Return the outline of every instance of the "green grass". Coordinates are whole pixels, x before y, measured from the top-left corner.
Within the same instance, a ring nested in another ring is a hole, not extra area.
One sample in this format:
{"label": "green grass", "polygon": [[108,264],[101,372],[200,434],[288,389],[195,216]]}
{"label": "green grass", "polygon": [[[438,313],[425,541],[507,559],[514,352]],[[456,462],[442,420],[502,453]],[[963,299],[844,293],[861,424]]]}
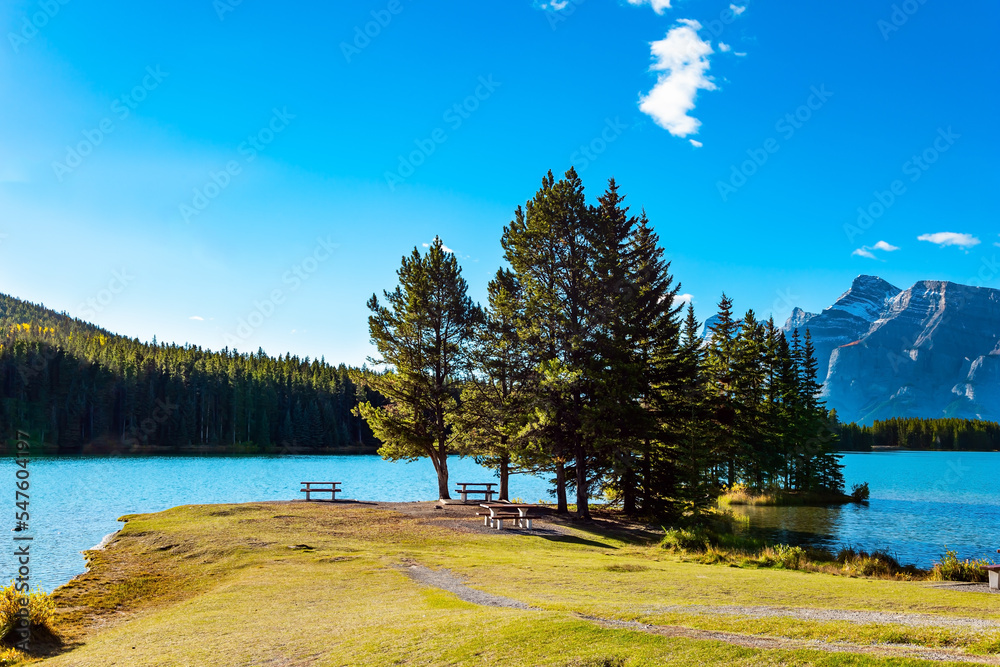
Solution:
{"label": "green grass", "polygon": [[[1000,635],[957,628],[914,627],[695,614],[668,608],[679,605],[762,605],[909,612],[1000,619],[1000,596],[930,588],[920,583],[840,577],[779,569],[737,568],[686,562],[654,543],[637,543],[599,530],[570,530],[568,536],[465,532],[361,505],[259,503],[235,506],[188,506],[150,515],[133,516],[107,550],[90,553],[91,571],[55,593],[58,606],[53,623],[68,650],[37,664],[55,667],[174,665],[637,665],[797,665],[926,664],[917,660],[816,651],[795,642],[811,638],[859,643],[901,642],[987,653],[1000,651]],[[526,602],[536,610],[484,607],[464,602],[452,594],[413,582],[400,568],[406,562],[450,570],[474,588]],[[679,634],[716,630],[788,639],[787,647],[758,649],[705,639],[602,626],[584,616],[688,628]],[[303,543],[313,549],[289,549]]]}

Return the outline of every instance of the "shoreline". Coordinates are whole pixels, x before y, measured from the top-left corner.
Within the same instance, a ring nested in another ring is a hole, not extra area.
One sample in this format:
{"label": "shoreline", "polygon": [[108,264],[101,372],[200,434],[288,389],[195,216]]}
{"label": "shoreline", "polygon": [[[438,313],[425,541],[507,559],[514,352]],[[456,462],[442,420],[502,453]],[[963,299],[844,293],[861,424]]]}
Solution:
{"label": "shoreline", "polygon": [[[1000,626],[1000,598],[967,587],[841,576],[779,568],[738,567],[690,562],[663,548],[649,527],[618,522],[616,513],[600,513],[592,523],[542,512],[532,530],[486,528],[476,514],[478,506],[436,502],[309,502],[299,500],[179,506],[158,513],[125,515],[125,526],[89,552],[88,570],[52,593],[58,607],[54,628],[62,639],[47,655],[55,666],[187,664],[266,664],[274,656],[333,664],[439,663],[531,665],[560,658],[565,665],[585,656],[624,657],[643,651],[648,664],[805,664],[816,658],[798,639],[829,643],[828,650],[846,653],[868,651],[872,643],[949,651],[958,660],[972,652],[1000,655],[1000,649],[981,637],[982,628]],[[646,635],[641,648],[614,623],[627,617]],[[754,653],[739,658],[727,648],[734,643]],[[697,648],[681,638],[704,631]],[[647,628],[676,628],[667,637]],[[558,645],[544,640],[558,634]]]}

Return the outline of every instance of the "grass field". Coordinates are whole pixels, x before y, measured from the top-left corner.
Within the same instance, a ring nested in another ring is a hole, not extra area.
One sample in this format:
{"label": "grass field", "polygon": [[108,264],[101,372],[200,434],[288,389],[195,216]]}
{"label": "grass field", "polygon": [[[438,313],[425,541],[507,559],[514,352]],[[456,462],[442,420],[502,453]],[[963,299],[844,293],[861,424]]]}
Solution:
{"label": "grass field", "polygon": [[[681,561],[655,544],[621,531],[541,522],[539,531],[484,531],[469,508],[423,506],[419,513],[368,505],[294,502],[179,507],[157,514],[132,516],[107,549],[92,553],[90,571],[56,592],[55,628],[62,645],[46,644],[54,655],[33,664],[82,667],[162,665],[276,666],[337,665],[771,665],[950,664],[942,659],[1000,664],[1000,595],[931,587],[926,583],[839,577],[818,573],[705,565]],[[423,585],[407,574],[414,563],[464,581],[470,588],[526,603],[530,609],[476,605],[438,587]],[[902,613],[920,623],[837,618],[852,612]]]}

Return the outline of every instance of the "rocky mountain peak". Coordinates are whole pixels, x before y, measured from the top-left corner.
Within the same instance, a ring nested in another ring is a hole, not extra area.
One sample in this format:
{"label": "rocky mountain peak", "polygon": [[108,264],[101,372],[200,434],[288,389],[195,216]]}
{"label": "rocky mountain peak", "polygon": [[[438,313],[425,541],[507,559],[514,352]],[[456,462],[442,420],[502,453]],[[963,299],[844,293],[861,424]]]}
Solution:
{"label": "rocky mountain peak", "polygon": [[888,302],[902,292],[901,288],[896,287],[879,277],[868,275],[860,275],[854,279],[850,289],[840,296],[827,311],[835,309],[869,322],[876,320],[882,310]]}

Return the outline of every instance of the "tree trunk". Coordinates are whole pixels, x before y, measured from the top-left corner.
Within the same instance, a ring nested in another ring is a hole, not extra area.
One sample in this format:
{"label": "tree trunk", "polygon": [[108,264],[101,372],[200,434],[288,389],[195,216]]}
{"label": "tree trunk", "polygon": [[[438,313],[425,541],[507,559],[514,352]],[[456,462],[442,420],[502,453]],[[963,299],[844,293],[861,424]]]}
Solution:
{"label": "tree trunk", "polygon": [[499,500],[509,501],[509,488],[508,490],[510,459],[509,455],[505,454],[501,457],[499,469],[500,483]]}
{"label": "tree trunk", "polygon": [[588,489],[586,465],[586,458],[582,443],[578,443],[576,447],[575,465],[576,471],[577,513],[578,517],[584,519],[590,519],[588,499]]}
{"label": "tree trunk", "polygon": [[566,491],[566,486],[564,462],[560,460],[556,460],[555,465],[556,479],[557,513],[564,514],[568,514],[568,507]]}
{"label": "tree trunk", "polygon": [[653,513],[652,496],[652,468],[650,444],[647,439],[643,452],[642,467],[642,509],[645,514],[649,515]]}
{"label": "tree trunk", "polygon": [[622,477],[623,497],[624,512],[629,516],[634,516],[636,513],[636,488],[635,490],[636,478],[635,473],[630,458],[626,465],[626,469]]}
{"label": "tree trunk", "polygon": [[436,454],[432,459],[437,474],[439,489],[439,500],[450,500],[449,487],[449,476],[447,464],[447,454],[444,453],[445,447],[442,442],[441,451]]}

